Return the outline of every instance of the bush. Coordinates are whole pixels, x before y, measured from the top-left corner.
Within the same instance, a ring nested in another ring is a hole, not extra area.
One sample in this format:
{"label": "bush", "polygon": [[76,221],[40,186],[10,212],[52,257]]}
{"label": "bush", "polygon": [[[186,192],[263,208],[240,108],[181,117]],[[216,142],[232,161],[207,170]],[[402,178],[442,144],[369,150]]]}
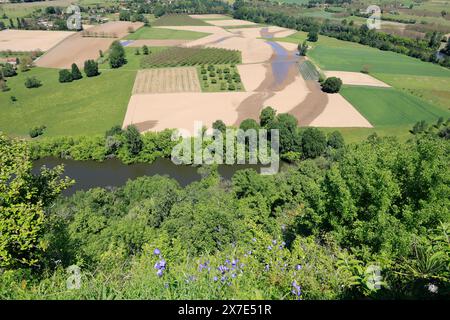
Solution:
{"label": "bush", "polygon": [[149,55],[150,52],[148,47],[145,45],[142,47],[143,54],[145,55]]}
{"label": "bush", "polygon": [[59,82],[62,83],[66,83],[71,82],[73,81],[73,77],[72,74],[69,70],[65,69],[59,71]]}
{"label": "bush", "polygon": [[74,62],[71,67],[71,72],[73,80],[78,80],[82,78],[83,77],[81,72],[78,67]]}
{"label": "bush", "polygon": [[84,71],[87,77],[93,77],[99,75],[98,66],[98,64],[93,60],[86,60],[84,64]]}
{"label": "bush", "polygon": [[236,88],[234,84],[230,84],[229,83],[228,90],[234,91]]}
{"label": "bush", "polygon": [[17,75],[17,73],[15,69],[11,64],[7,63],[6,63],[4,67],[2,68],[2,72],[4,77],[11,77]]}
{"label": "bush", "polygon": [[307,40],[311,42],[317,42],[318,40],[318,32],[314,30],[313,30],[308,33]]}
{"label": "bush", "polygon": [[40,126],[32,128],[29,132],[29,134],[31,138],[35,138],[43,134],[46,128],[46,126]]}
{"label": "bush", "polygon": [[28,77],[25,82],[26,89],[27,88],[37,88],[41,86],[42,86],[42,82],[35,77],[34,76],[32,77]]}
{"label": "bush", "polygon": [[322,91],[329,93],[336,93],[340,91],[342,84],[342,80],[336,77],[329,77],[323,82],[322,87]]}

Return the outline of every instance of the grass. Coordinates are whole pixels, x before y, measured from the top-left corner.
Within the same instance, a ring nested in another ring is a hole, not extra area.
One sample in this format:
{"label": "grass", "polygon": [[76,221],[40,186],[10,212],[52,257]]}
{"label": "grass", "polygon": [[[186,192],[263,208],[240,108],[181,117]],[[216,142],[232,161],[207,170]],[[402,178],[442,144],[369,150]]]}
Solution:
{"label": "grass", "polygon": [[430,104],[416,97],[393,88],[383,88],[351,86],[344,86],[340,93],[375,127],[383,126],[406,125],[412,125],[417,122],[422,120],[429,121],[435,121],[441,116],[446,118],[450,116],[450,112],[445,111]]}
{"label": "grass", "polygon": [[[198,75],[200,81],[201,87],[203,92],[213,92],[236,91],[244,91],[243,87],[238,70],[235,65],[225,64],[220,65],[210,65],[212,66],[205,65],[205,68],[199,66],[197,67]],[[229,69],[230,72],[224,73],[225,69]]]}
{"label": "grass", "polygon": [[143,58],[141,62],[141,67],[145,68],[158,67],[166,67],[189,66],[208,64],[229,64],[233,63],[236,64],[241,62],[241,55],[240,51],[215,48],[192,48],[172,47],[172,48],[152,54]]}
{"label": "grass", "polygon": [[[313,48],[309,50],[307,55],[322,69],[327,70],[352,71],[357,72],[361,71],[363,67],[367,65],[371,73],[398,74],[423,76],[446,77],[450,77],[450,70],[432,63],[424,62],[414,58],[392,52],[384,51],[355,43],[340,40],[323,36],[319,36],[319,41],[315,43],[309,43]],[[286,38],[276,39],[278,41],[284,41],[298,44],[306,40],[306,32],[298,32]]]}
{"label": "grass", "polygon": [[[122,123],[130,96],[136,72],[124,68],[116,70],[102,70],[99,76],[62,84],[58,82],[58,69],[36,68],[8,79],[7,83],[11,90],[7,92],[0,92],[0,130],[12,136],[28,137],[28,133],[31,128],[43,125],[47,127],[44,136],[70,135],[75,136],[97,134],[101,134],[114,125]],[[24,86],[25,79],[30,76],[35,76],[44,83],[40,88],[28,89]],[[10,100],[11,95],[17,98],[16,103]]]}
{"label": "grass", "polygon": [[146,39],[167,40],[171,39],[182,40],[193,40],[201,38],[210,34],[206,33],[198,32],[183,30],[175,30],[159,28],[143,27],[130,34],[125,38],[131,40]]}
{"label": "grass", "polygon": [[153,26],[210,26],[210,24],[206,23],[204,20],[191,18],[189,15],[165,15],[157,19],[153,24]]}

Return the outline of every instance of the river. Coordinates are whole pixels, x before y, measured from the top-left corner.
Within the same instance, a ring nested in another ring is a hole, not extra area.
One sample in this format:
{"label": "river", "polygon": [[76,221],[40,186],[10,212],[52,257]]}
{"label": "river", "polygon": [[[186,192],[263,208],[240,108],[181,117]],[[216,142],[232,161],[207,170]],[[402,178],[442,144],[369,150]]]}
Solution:
{"label": "river", "polygon": [[[33,173],[38,173],[39,169],[44,165],[48,168],[52,168],[60,164],[64,164],[65,168],[65,174],[76,181],[75,185],[63,193],[69,196],[80,190],[86,190],[96,187],[104,187],[106,188],[123,186],[128,180],[132,180],[142,176],[147,176],[160,175],[175,179],[181,186],[185,186],[195,181],[199,181],[202,177],[198,172],[199,166],[179,165],[175,165],[170,159],[160,158],[149,164],[143,163],[127,165],[116,159],[110,159],[102,162],[94,161],[80,161],[48,157],[37,160],[33,164]],[[223,180],[230,180],[236,171],[248,168],[254,168],[258,173],[262,165],[245,165],[218,165],[218,171]]]}

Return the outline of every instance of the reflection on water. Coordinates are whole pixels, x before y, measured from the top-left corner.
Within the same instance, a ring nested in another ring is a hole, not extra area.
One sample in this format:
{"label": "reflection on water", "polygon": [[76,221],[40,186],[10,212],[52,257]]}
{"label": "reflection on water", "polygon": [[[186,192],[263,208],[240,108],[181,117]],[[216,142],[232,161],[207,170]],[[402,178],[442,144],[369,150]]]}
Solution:
{"label": "reflection on water", "polygon": [[[129,180],[135,179],[142,176],[163,175],[175,179],[181,186],[185,186],[195,181],[199,181],[202,177],[198,172],[199,167],[183,165],[176,165],[169,159],[159,158],[150,164],[138,164],[126,165],[116,159],[112,159],[101,162],[93,161],[79,161],[55,158],[50,157],[40,159],[34,162],[33,167],[33,172],[37,173],[44,164],[47,168],[52,168],[60,164],[65,164],[65,174],[76,181],[76,184],[64,192],[65,195],[71,195],[79,190],[86,190],[96,187],[115,187],[124,185]],[[262,165],[220,165],[218,169],[220,176],[225,180],[230,180],[236,171],[248,168],[253,168],[258,172]]]}

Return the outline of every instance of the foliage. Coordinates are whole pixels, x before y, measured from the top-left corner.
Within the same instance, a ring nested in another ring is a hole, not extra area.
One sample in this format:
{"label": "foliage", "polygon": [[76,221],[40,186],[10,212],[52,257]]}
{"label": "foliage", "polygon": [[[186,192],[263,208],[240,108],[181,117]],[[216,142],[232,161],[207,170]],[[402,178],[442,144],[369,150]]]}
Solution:
{"label": "foliage", "polygon": [[83,77],[81,72],[78,67],[74,62],[71,66],[71,73],[73,80],[78,80],[82,78]]}
{"label": "foliage", "polygon": [[35,77],[33,76],[31,77],[27,77],[25,81],[25,87],[30,89],[31,88],[37,88],[41,86],[42,86],[42,82]]}
{"label": "foliage", "polygon": [[62,190],[70,186],[71,182],[68,178],[60,179],[63,169],[61,166],[51,170],[43,168],[39,174],[34,176],[31,172],[32,164],[29,158],[29,152],[25,143],[15,140],[10,140],[1,134],[0,139],[0,239],[0,267],[9,269],[24,266],[29,266],[37,264],[42,251],[46,246],[42,237],[44,230],[44,208],[50,204]]}
{"label": "foliage", "polygon": [[120,43],[119,41],[114,41],[111,45],[109,51],[110,49],[109,56],[109,63],[111,68],[118,68],[127,63],[127,61],[125,55],[125,51],[123,47]]}
{"label": "foliage", "polygon": [[342,81],[340,78],[334,77],[328,77],[322,84],[322,91],[329,93],[336,93],[340,91],[342,85]]}
{"label": "foliage", "polygon": [[11,77],[17,75],[17,73],[14,67],[10,63],[6,63],[2,68],[1,72],[4,78],[5,77]]}
{"label": "foliage", "polygon": [[29,134],[31,138],[35,138],[43,134],[46,128],[46,126],[38,126],[40,127],[35,127],[30,130]]}
{"label": "foliage", "polygon": [[62,83],[71,82],[73,81],[73,77],[71,72],[70,71],[66,69],[63,69],[59,71],[59,82]]}
{"label": "foliage", "polygon": [[86,60],[84,64],[84,71],[87,77],[91,77],[98,76],[99,74],[98,67],[98,63],[93,60]]}

